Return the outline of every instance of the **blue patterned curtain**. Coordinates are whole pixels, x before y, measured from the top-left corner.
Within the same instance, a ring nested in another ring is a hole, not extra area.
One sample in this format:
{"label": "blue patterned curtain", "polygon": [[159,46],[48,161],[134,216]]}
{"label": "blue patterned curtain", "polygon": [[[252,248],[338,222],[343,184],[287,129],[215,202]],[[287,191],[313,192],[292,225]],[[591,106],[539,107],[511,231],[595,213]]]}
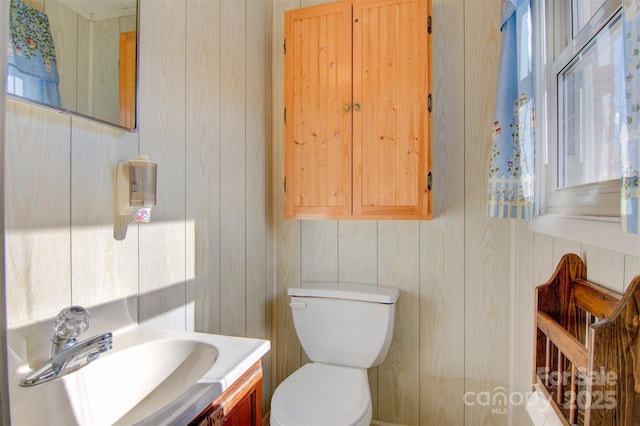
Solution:
{"label": "blue patterned curtain", "polygon": [[638,0],[623,0],[623,42],[624,50],[626,119],[621,120],[621,198],[621,222],[624,231],[638,234],[640,226],[639,202],[640,196],[640,99],[640,79],[637,75],[640,68],[640,5]]}
{"label": "blue patterned curtain", "polygon": [[47,15],[29,6],[18,0],[11,0],[10,4],[8,61],[8,92],[45,104],[60,107],[59,84],[54,44],[50,29]]}
{"label": "blue patterned curtain", "polygon": [[501,40],[498,81],[490,157],[488,191],[487,216],[492,217],[530,219],[537,215],[534,190],[534,157],[535,153],[534,124],[533,76],[532,59],[533,50],[532,41],[532,25],[530,0],[502,0],[501,27]]}

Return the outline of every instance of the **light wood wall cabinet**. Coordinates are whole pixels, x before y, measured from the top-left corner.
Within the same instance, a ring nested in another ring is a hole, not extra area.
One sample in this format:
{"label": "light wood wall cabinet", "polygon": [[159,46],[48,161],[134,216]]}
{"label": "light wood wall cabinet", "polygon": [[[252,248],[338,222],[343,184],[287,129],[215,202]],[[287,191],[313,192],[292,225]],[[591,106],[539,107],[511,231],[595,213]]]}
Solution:
{"label": "light wood wall cabinet", "polygon": [[285,15],[284,69],[285,89],[285,180],[285,218],[430,219],[432,214],[431,197],[431,0],[347,0],[289,11]]}

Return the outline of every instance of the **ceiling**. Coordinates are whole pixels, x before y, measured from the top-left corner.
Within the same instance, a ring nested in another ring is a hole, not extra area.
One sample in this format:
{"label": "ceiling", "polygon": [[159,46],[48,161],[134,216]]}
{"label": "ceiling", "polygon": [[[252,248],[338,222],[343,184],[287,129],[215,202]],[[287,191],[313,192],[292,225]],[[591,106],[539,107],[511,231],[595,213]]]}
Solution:
{"label": "ceiling", "polygon": [[136,15],[137,0],[59,0],[64,4],[88,20],[95,21],[121,16]]}

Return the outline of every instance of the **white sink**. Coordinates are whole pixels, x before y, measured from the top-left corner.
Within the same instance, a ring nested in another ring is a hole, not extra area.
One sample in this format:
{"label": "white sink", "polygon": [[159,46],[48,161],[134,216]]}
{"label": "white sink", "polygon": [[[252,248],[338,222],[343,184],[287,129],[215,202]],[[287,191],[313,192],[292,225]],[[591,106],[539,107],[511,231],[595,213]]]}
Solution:
{"label": "white sink", "polygon": [[[14,350],[11,362],[11,416],[13,425],[48,425],[175,424],[186,423],[198,414],[269,350],[269,342],[262,340],[133,326],[113,332],[113,348],[86,366],[63,377],[30,387],[18,387],[19,380],[29,368]],[[88,331],[86,337],[93,335]]]}

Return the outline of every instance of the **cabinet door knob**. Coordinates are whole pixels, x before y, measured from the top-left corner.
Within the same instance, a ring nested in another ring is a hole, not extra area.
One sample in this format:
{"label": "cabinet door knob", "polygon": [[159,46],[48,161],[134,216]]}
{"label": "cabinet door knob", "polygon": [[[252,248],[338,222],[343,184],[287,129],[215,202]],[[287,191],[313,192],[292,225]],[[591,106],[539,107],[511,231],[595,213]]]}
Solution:
{"label": "cabinet door knob", "polygon": [[345,112],[350,110],[350,106],[349,104],[345,104],[343,107],[343,109]]}
{"label": "cabinet door knob", "polygon": [[353,106],[353,109],[357,111],[358,110],[360,109],[360,105],[359,103],[355,103]]}

